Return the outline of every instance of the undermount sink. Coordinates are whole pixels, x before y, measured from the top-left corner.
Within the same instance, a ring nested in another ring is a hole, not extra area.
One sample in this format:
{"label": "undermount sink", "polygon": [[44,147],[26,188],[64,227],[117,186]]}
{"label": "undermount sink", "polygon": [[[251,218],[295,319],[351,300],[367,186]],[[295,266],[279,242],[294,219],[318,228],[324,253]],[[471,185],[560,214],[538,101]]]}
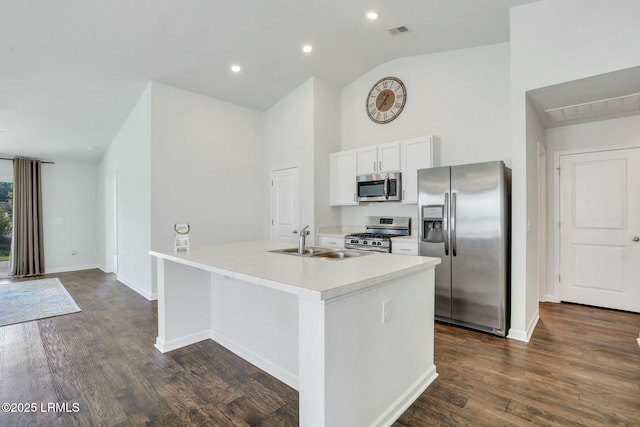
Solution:
{"label": "undermount sink", "polygon": [[319,247],[307,246],[306,245],[304,253],[299,253],[297,248],[291,248],[272,250],[269,252],[306,257],[315,257],[336,260],[358,257],[372,254],[372,252],[340,249],[332,249]]}
{"label": "undermount sink", "polygon": [[327,252],[316,255],[316,256],[331,259],[342,259],[356,257],[364,256],[372,254],[373,252],[364,251],[342,250],[334,250]]}
{"label": "undermount sink", "polygon": [[286,254],[290,255],[311,257],[312,256],[317,256],[317,255],[331,251],[331,249],[325,248],[320,247],[306,246],[304,252],[305,253],[299,253],[297,247],[293,248],[290,248],[274,250],[269,251],[269,252]]}

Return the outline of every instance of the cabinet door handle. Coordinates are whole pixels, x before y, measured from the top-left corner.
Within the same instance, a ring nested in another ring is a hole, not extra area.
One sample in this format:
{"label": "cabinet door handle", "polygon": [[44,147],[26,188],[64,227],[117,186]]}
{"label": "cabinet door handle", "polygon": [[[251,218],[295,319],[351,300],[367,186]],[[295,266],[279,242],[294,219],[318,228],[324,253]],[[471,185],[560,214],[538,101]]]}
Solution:
{"label": "cabinet door handle", "polygon": [[373,170],[375,173],[376,169],[376,162],[374,161],[372,165],[373,166]]}
{"label": "cabinet door handle", "polygon": [[382,163],[381,161],[377,162],[379,163],[379,169],[377,170],[381,171],[383,170],[382,167]]}

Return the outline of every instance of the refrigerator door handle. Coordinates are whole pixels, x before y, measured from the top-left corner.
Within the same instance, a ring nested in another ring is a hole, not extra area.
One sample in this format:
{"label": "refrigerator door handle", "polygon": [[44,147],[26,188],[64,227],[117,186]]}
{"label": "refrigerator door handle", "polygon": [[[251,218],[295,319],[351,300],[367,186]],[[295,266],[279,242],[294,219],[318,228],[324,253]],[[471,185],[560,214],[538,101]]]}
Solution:
{"label": "refrigerator door handle", "polygon": [[451,198],[451,240],[452,252],[453,256],[457,256],[457,249],[456,226],[456,205],[457,193],[452,193]]}
{"label": "refrigerator door handle", "polygon": [[448,225],[449,211],[449,193],[445,193],[444,198],[443,227],[443,235],[445,254],[447,257],[449,254],[449,238],[448,231],[449,223]]}

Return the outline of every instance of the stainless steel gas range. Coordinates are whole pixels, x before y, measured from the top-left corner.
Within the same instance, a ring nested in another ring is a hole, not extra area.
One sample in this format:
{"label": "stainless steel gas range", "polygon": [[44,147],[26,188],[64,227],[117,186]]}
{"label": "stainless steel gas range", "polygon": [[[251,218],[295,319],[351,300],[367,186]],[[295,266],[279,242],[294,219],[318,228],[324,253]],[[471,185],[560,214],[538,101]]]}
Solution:
{"label": "stainless steel gas range", "polygon": [[345,236],[345,248],[391,253],[392,238],[393,237],[411,235],[411,217],[389,217],[369,216],[367,220],[365,233],[358,233],[350,234]]}

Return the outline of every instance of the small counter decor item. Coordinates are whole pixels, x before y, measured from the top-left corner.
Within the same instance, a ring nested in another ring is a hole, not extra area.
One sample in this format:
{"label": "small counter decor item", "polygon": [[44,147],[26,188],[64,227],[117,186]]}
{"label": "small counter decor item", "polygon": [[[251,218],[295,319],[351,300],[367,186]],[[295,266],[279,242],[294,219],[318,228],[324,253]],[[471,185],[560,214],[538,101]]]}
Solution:
{"label": "small counter decor item", "polygon": [[187,223],[183,224],[174,224],[175,237],[174,250],[177,251],[182,251],[189,250],[190,246],[189,239],[190,225]]}

